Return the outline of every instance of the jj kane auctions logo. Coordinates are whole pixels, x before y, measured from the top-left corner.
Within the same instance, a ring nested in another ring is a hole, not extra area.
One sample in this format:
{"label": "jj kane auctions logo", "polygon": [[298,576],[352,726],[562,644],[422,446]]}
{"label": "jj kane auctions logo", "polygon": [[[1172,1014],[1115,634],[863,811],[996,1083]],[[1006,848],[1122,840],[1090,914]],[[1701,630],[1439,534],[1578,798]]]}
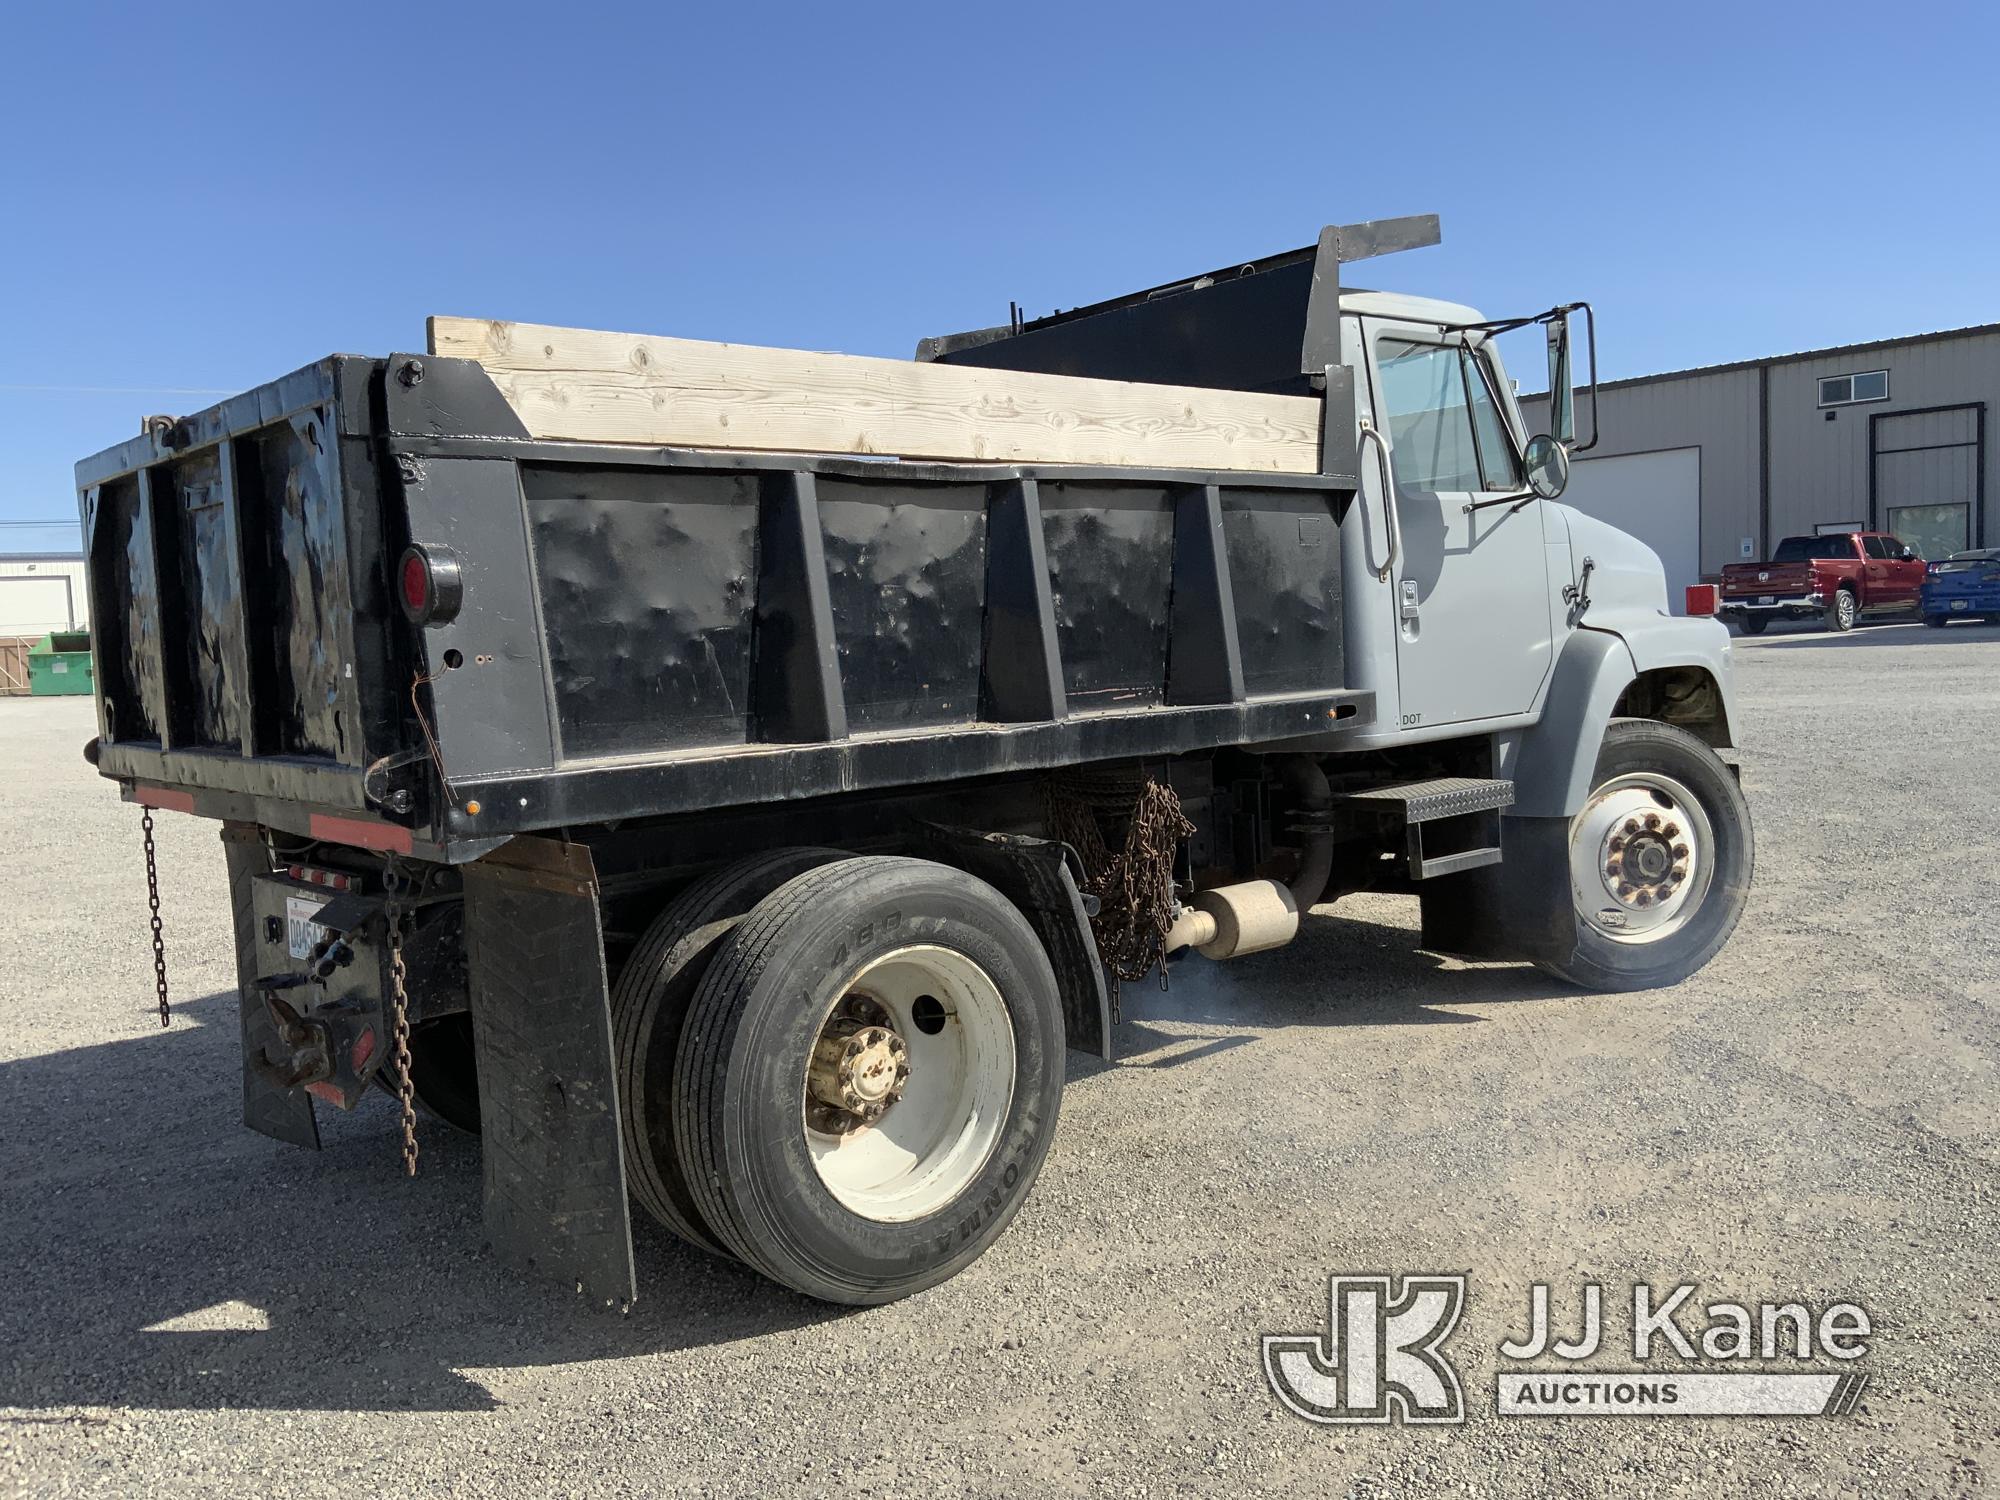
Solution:
{"label": "jj kane auctions logo", "polygon": [[[1854,1302],[1834,1302],[1817,1311],[1804,1301],[1696,1303],[1697,1288],[1683,1284],[1662,1295],[1643,1282],[1630,1290],[1629,1344],[1634,1370],[1579,1369],[1607,1346],[1604,1287],[1588,1282],[1578,1292],[1575,1338],[1558,1335],[1550,1286],[1537,1282],[1530,1289],[1526,1333],[1500,1342],[1495,1411],[1502,1416],[1633,1415],[1839,1415],[1853,1411],[1869,1379],[1850,1364],[1867,1353],[1872,1324],[1866,1310]],[[1463,1423],[1465,1402],[1458,1370],[1442,1347],[1458,1327],[1466,1298],[1466,1275],[1366,1275],[1332,1276],[1326,1332],[1264,1336],[1262,1350],[1266,1377],[1280,1401],[1312,1423]],[[1669,1361],[1727,1363],[1738,1361],[1837,1361],[1838,1366],[1803,1372],[1756,1369],[1688,1370]]]}

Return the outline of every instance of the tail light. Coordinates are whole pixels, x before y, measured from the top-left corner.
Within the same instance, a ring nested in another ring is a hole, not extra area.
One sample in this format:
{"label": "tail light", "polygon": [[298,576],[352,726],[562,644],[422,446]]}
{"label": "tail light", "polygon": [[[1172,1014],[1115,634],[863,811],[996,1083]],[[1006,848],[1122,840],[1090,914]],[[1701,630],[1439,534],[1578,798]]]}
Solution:
{"label": "tail light", "polygon": [[434,544],[416,543],[408,547],[403,554],[397,572],[398,593],[404,613],[413,622],[421,625],[446,624],[458,613],[462,600],[462,571],[457,557],[450,549]]}

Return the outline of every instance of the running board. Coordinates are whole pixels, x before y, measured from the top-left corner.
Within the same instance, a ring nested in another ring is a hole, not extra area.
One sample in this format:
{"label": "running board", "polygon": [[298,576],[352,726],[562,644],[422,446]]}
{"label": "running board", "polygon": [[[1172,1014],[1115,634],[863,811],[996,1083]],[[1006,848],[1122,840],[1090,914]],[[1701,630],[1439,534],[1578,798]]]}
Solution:
{"label": "running board", "polygon": [[1373,815],[1378,825],[1391,832],[1400,824],[1404,834],[1409,879],[1419,882],[1501,862],[1500,813],[1516,800],[1512,781],[1471,778],[1439,778],[1348,793],[1335,799],[1338,804],[1362,816]]}

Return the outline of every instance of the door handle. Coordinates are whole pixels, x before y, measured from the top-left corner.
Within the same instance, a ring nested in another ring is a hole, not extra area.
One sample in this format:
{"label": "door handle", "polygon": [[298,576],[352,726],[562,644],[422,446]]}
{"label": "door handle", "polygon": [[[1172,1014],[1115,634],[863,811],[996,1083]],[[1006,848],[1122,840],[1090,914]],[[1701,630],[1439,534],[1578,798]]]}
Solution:
{"label": "door handle", "polygon": [[1373,441],[1382,496],[1387,554],[1385,560],[1375,572],[1379,582],[1388,582],[1399,553],[1398,528],[1395,511],[1393,482],[1391,477],[1386,442],[1365,415],[1358,421],[1359,439],[1364,444]]}

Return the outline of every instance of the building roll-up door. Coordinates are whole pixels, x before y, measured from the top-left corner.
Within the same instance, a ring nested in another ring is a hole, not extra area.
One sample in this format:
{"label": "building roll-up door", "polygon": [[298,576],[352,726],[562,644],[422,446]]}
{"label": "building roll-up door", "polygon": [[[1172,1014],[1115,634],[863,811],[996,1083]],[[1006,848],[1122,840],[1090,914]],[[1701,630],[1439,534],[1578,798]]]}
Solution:
{"label": "building roll-up door", "polygon": [[1928,560],[1985,543],[1980,522],[1984,437],[1984,404],[1971,403],[1947,407],[1873,414],[1870,423],[1870,527],[1891,532]]}
{"label": "building roll-up door", "polygon": [[1562,502],[1631,534],[1653,549],[1663,562],[1669,600],[1678,612],[1687,585],[1700,581],[1700,448],[1685,447],[1633,454],[1581,459],[1574,464]]}

